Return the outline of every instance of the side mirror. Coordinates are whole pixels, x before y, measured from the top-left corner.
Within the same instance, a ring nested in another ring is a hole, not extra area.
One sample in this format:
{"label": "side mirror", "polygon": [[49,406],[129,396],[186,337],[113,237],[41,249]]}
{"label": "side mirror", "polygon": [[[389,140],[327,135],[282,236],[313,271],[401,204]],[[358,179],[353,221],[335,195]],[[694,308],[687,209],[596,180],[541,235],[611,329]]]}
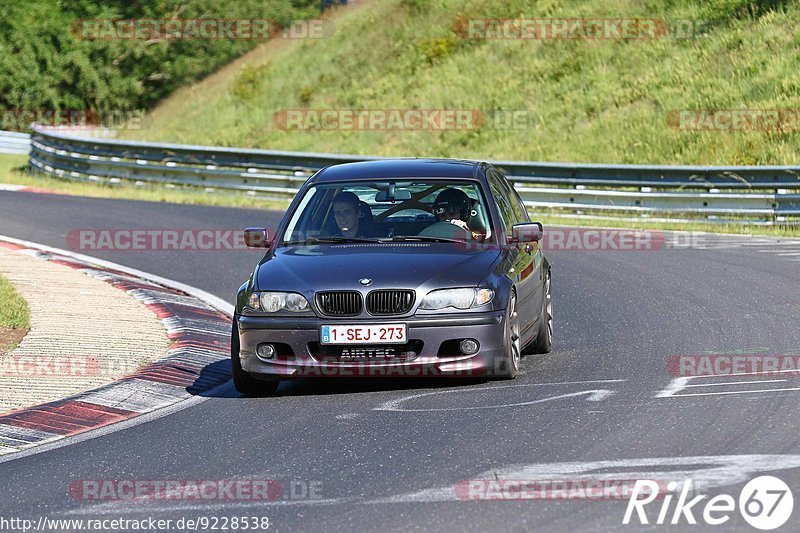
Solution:
{"label": "side mirror", "polygon": [[269,248],[268,232],[265,228],[255,227],[251,227],[244,230],[244,241],[247,247],[256,248]]}
{"label": "side mirror", "polygon": [[528,223],[516,224],[512,227],[512,237],[515,242],[524,243],[538,242],[542,239],[543,233],[543,227],[541,223],[537,222],[532,222]]}

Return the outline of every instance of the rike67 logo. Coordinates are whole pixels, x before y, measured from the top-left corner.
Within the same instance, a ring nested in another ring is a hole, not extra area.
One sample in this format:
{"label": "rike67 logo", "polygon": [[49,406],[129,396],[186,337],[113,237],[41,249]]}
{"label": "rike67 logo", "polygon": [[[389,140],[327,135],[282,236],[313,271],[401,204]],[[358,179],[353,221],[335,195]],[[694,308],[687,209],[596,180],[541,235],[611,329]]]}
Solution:
{"label": "rike67 logo", "polygon": [[[736,509],[737,501],[733,496],[726,494],[717,495],[705,501],[705,505],[700,504],[709,497],[702,494],[692,497],[692,481],[689,479],[684,482],[674,506],[672,508],[673,494],[679,488],[677,482],[669,482],[666,494],[659,493],[659,483],[649,480],[637,480],[630,497],[623,519],[623,524],[630,525],[634,515],[640,524],[650,524],[645,507],[658,499],[661,503],[655,525],[688,523],[693,525],[698,523],[695,513],[699,515],[705,524],[716,526],[726,524]],[[790,518],[793,508],[793,496],[790,489],[781,479],[771,476],[759,476],[746,484],[738,496],[738,510],[744,520],[751,526],[760,530],[773,530],[785,524]]]}

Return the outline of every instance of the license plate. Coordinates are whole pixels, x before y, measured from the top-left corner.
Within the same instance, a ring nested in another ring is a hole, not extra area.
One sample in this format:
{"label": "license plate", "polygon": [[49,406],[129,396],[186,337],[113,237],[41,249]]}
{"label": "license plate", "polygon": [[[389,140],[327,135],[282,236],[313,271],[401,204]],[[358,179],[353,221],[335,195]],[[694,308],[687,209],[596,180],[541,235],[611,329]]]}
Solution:
{"label": "license plate", "polygon": [[321,344],[403,344],[407,342],[406,331],[406,324],[384,324],[382,325],[325,325],[321,326],[320,337]]}

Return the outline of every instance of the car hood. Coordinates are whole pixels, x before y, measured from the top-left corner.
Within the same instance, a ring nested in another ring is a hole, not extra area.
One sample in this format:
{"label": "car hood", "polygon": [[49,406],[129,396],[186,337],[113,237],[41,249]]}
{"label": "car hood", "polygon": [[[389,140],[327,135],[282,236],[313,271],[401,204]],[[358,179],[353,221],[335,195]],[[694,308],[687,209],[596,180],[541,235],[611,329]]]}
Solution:
{"label": "car hood", "polygon": [[383,244],[351,244],[281,247],[276,249],[273,255],[259,265],[256,278],[258,290],[282,290],[306,293],[324,290],[350,290],[363,288],[358,281],[365,278],[372,280],[368,290],[383,288],[427,288],[477,286],[499,256],[498,250],[468,251],[454,244],[436,243],[387,243]]}

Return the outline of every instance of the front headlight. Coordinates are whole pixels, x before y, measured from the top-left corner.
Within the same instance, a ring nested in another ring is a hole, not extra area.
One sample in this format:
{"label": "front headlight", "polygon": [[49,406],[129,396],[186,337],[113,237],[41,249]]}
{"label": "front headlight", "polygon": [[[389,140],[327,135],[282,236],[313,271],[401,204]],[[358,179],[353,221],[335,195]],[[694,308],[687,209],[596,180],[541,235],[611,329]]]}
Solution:
{"label": "front headlight", "polygon": [[493,299],[494,293],[493,289],[473,288],[463,288],[461,289],[444,289],[431,291],[424,297],[420,305],[420,309],[431,310],[437,310],[452,307],[459,309],[467,309],[481,306],[489,303]]}
{"label": "front headlight", "polygon": [[299,312],[307,312],[310,308],[309,304],[305,297],[297,293],[283,292],[255,292],[249,296],[248,307],[253,310],[274,313],[282,311]]}

